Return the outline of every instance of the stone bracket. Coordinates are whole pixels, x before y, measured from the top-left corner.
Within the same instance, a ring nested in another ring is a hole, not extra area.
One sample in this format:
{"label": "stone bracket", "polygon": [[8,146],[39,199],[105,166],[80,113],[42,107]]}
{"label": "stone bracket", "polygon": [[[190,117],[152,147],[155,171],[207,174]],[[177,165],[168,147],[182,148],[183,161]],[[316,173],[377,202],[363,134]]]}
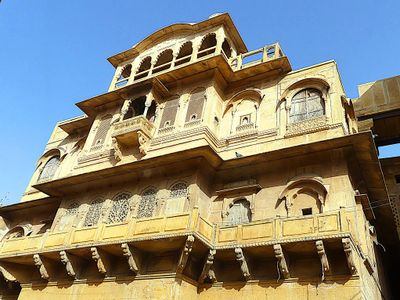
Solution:
{"label": "stone bracket", "polygon": [[122,243],[121,245],[123,256],[126,257],[128,264],[130,270],[136,274],[138,273],[139,269],[139,260],[137,254],[136,254],[134,249],[127,243]]}
{"label": "stone bracket", "polygon": [[331,270],[330,269],[329,261],[328,261],[324,245],[322,240],[318,240],[315,242],[316,246],[317,252],[320,258],[321,265],[322,271],[322,282],[325,278],[325,274],[330,274]]}
{"label": "stone bracket", "polygon": [[96,263],[98,271],[102,274],[105,275],[110,271],[111,267],[110,259],[108,255],[103,251],[100,249],[96,247],[91,247],[90,249],[92,258]]}
{"label": "stone bracket", "polygon": [[344,251],[346,255],[347,262],[350,272],[352,275],[356,275],[357,273],[357,271],[353,256],[353,250],[351,246],[351,242],[350,238],[343,238],[342,241]]}
{"label": "stone bracket", "polygon": [[274,244],[273,247],[274,253],[277,260],[277,264],[280,276],[281,276],[282,274],[283,278],[287,279],[290,278],[290,275],[288,267],[288,261],[285,256],[282,248],[281,244]]}
{"label": "stone bracket", "polygon": [[79,263],[78,258],[75,256],[63,250],[59,252],[61,262],[65,265],[66,271],[69,276],[74,278],[75,279],[77,278],[78,274],[77,275],[79,269],[78,267]]}
{"label": "stone bracket", "polygon": [[246,259],[243,252],[242,248],[238,247],[236,248],[235,249],[236,259],[239,263],[241,271],[243,275],[246,280],[249,280],[251,276],[250,273]]}
{"label": "stone bracket", "polygon": [[49,273],[44,263],[44,259],[43,261],[39,254],[34,254],[33,256],[33,260],[34,264],[37,268],[39,271],[40,275],[42,279],[49,280],[50,276],[49,277]]}
{"label": "stone bracket", "polygon": [[188,236],[183,249],[181,253],[177,268],[177,273],[182,273],[186,265],[191,251],[194,243],[194,239],[193,235],[190,235]]}
{"label": "stone bracket", "polygon": [[216,279],[215,273],[213,269],[214,258],[216,254],[216,250],[214,249],[210,249],[206,260],[204,265],[200,276],[198,280],[200,284],[201,283],[204,283],[205,279],[209,279],[213,282],[217,281],[216,280]]}

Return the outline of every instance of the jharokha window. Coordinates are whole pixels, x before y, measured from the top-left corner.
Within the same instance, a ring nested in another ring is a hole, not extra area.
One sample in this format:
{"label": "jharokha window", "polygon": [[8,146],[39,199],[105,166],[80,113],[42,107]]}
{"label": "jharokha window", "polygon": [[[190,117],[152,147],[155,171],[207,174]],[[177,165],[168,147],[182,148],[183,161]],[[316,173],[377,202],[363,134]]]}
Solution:
{"label": "jharokha window", "polygon": [[42,171],[39,177],[39,181],[44,181],[49,180],[53,178],[60,164],[60,160],[59,156],[54,156],[48,160],[44,166]]}
{"label": "jharokha window", "polygon": [[130,209],[129,198],[130,200],[131,196],[129,193],[121,193],[114,197],[112,206],[108,216],[107,222],[108,224],[112,223],[125,222],[129,213]]}
{"label": "jharokha window", "polygon": [[303,121],[308,119],[317,117],[325,115],[325,107],[321,92],[319,90],[310,88],[302,90],[293,96],[291,103],[289,118],[291,123]]}
{"label": "jharokha window", "polygon": [[244,199],[241,199],[234,202],[233,203],[230,207],[228,211],[227,220],[227,225],[231,225],[231,226],[245,223],[249,223],[251,220],[251,214],[250,205],[248,201]]}
{"label": "jharokha window", "polygon": [[84,227],[92,226],[96,226],[99,221],[101,214],[101,210],[103,205],[103,201],[100,199],[96,200],[94,200],[90,205],[89,209],[86,215],[84,222]]}
{"label": "jharokha window", "polygon": [[157,192],[154,188],[148,188],[147,190],[143,192],[138,208],[137,214],[137,218],[143,218],[150,217],[154,216],[154,213],[157,206],[157,200],[156,196]]}

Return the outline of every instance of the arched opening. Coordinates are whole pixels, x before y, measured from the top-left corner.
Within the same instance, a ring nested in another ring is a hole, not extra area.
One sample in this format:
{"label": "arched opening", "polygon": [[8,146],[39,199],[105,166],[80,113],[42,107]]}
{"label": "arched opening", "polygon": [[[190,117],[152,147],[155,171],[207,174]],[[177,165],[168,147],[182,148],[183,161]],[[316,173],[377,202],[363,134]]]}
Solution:
{"label": "arched opening", "polygon": [[142,96],[133,100],[130,105],[127,112],[126,113],[123,118],[123,120],[124,120],[142,115],[144,114],[145,108],[146,96]]}
{"label": "arched opening", "polygon": [[9,230],[3,237],[2,240],[5,240],[17,238],[21,237],[28,236],[32,233],[32,226],[29,224],[25,224],[27,225],[18,225]]}
{"label": "arched opening", "polygon": [[192,45],[192,41],[191,43],[190,41],[183,44],[180,49],[177,57],[175,62],[175,66],[177,66],[186,63],[190,61],[193,50]]}
{"label": "arched opening", "polygon": [[291,105],[289,115],[289,119],[290,123],[294,123],[317,117],[325,115],[325,106],[321,91],[317,89],[313,88],[308,88],[300,91],[296,93],[293,97],[291,101]]}
{"label": "arched opening", "polygon": [[145,218],[154,216],[156,207],[157,207],[157,200],[156,196],[157,192],[155,188],[148,188],[142,193],[138,208],[137,214],[137,218]]}
{"label": "arched opening", "polygon": [[133,65],[129,64],[123,67],[121,72],[119,76],[115,85],[115,87],[120,87],[126,85],[130,76],[131,76],[132,66]]}
{"label": "arched opening", "polygon": [[232,54],[232,50],[230,45],[228,41],[226,40],[228,39],[225,39],[222,45],[222,50],[225,55],[227,58],[231,58]]}
{"label": "arched opening", "polygon": [[200,58],[211,54],[215,52],[216,48],[217,41],[215,33],[210,33],[212,34],[209,34],[203,38],[201,45],[198,52],[197,58]]}
{"label": "arched opening", "polygon": [[171,49],[167,49],[160,54],[153,69],[153,73],[161,72],[162,71],[167,69],[171,67],[171,65],[173,57],[173,52]]}
{"label": "arched opening", "polygon": [[136,73],[134,79],[136,80],[147,77],[149,74],[149,73],[151,66],[151,58],[149,55],[142,60]]}
{"label": "arched opening", "polygon": [[53,156],[47,161],[43,168],[43,169],[40,174],[39,177],[38,181],[41,182],[49,180],[51,180],[54,176],[60,164],[60,157],[58,156]]}
{"label": "arched opening", "polygon": [[251,216],[250,203],[245,199],[238,199],[233,202],[230,206],[228,210],[227,215],[226,225],[232,226],[251,222]]}

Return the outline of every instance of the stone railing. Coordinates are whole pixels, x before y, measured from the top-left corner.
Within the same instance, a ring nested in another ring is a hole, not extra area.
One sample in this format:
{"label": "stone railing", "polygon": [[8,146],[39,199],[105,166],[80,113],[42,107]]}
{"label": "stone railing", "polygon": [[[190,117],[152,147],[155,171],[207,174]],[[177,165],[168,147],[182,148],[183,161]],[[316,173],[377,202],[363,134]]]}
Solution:
{"label": "stone railing", "polygon": [[54,232],[49,231],[43,234],[5,240],[1,242],[0,257],[4,257],[54,251],[99,245],[115,244],[129,242],[192,235],[200,239],[211,247],[235,247],[235,245],[250,245],[264,243],[278,243],[284,240],[294,239],[298,240],[317,239],[347,234],[352,230],[350,225],[355,219],[353,212],[343,210],[315,215],[286,218],[275,218],[248,223],[235,226],[223,226],[210,223],[199,215],[198,207],[193,209],[192,213],[185,213],[168,216],[139,219],[132,219],[128,222],[109,224],[101,224],[97,226],[73,229],[68,231]]}
{"label": "stone railing", "polygon": [[235,71],[261,63],[277,59],[283,56],[283,54],[279,44],[275,42],[275,44],[265,46],[261,48],[244,53],[240,54],[237,56],[229,59],[229,62],[233,70]]}
{"label": "stone railing", "polygon": [[121,136],[127,134],[134,132],[140,131],[144,131],[147,135],[152,135],[154,130],[154,125],[143,116],[138,116],[136,117],[127,119],[113,124],[113,132],[112,136],[115,137]]}

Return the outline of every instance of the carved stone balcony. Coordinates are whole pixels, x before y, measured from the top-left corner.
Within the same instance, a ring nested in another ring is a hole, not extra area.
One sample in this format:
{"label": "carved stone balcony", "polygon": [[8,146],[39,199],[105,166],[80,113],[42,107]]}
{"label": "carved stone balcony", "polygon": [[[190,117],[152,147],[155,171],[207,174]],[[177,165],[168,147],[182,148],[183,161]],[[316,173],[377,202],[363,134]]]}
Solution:
{"label": "carved stone balcony", "polygon": [[148,146],[148,144],[154,133],[154,125],[143,116],[138,116],[133,118],[132,118],[118,122],[113,125],[113,131],[112,135],[114,146],[116,152],[120,152],[119,145],[127,146],[134,146],[139,145],[139,149],[142,154],[146,154],[146,150]]}

